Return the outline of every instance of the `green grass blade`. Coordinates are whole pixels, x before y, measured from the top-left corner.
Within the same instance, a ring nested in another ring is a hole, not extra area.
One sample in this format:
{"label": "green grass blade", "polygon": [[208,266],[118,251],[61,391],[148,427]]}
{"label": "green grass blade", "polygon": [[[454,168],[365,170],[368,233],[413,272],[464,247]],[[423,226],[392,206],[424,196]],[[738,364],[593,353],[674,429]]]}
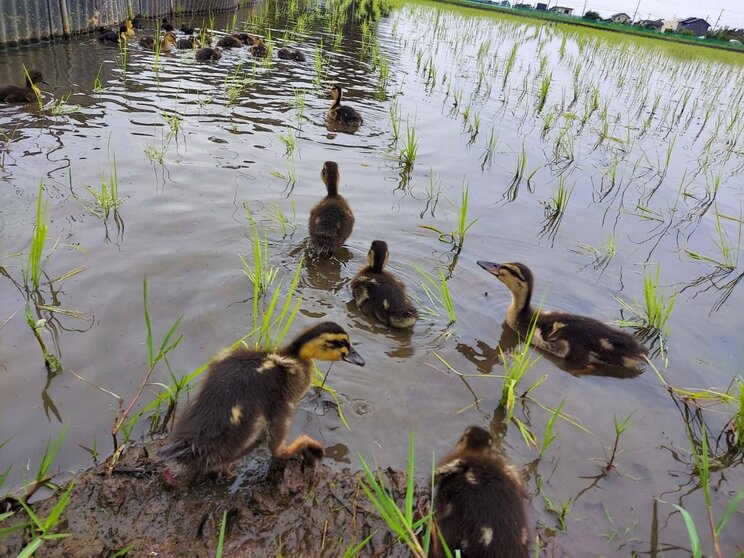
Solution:
{"label": "green grass blade", "polygon": [[694,521],[689,513],[679,505],[673,504],[671,505],[680,511],[685,522],[692,549],[692,554],[693,558],[702,558],[702,552],[699,538]]}

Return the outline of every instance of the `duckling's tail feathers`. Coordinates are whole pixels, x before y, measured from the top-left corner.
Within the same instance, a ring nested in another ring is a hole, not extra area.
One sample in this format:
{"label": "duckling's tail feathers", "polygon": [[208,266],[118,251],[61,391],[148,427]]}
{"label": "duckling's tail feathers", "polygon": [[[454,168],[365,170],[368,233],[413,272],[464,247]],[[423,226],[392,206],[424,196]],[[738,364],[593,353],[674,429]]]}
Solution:
{"label": "duckling's tail feathers", "polygon": [[392,327],[399,328],[408,328],[414,325],[418,317],[418,312],[414,307],[410,307],[401,311],[394,313],[389,316],[389,323]]}

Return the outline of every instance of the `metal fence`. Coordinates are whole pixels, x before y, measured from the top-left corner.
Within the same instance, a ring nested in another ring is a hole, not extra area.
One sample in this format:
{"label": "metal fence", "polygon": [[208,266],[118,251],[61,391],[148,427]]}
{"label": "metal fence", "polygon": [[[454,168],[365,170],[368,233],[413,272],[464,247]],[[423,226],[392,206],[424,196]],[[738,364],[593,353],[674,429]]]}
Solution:
{"label": "metal fence", "polygon": [[101,26],[111,26],[116,24],[130,13],[153,17],[168,14],[182,13],[230,11],[237,8],[246,0],[0,0],[0,48],[11,46],[36,43],[58,37],[66,37],[94,30]]}

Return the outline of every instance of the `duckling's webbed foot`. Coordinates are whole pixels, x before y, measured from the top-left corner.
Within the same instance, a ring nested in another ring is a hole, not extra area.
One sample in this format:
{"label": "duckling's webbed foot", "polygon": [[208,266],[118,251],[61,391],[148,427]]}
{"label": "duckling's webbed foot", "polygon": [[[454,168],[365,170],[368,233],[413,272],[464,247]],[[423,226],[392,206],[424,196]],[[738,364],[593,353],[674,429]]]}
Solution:
{"label": "duckling's webbed foot", "polygon": [[324,454],[324,449],[321,443],[303,433],[295,439],[290,445],[285,445],[283,438],[279,438],[280,442],[276,442],[277,438],[272,436],[270,445],[272,453],[275,457],[287,458],[298,457],[311,466],[315,466],[322,458]]}

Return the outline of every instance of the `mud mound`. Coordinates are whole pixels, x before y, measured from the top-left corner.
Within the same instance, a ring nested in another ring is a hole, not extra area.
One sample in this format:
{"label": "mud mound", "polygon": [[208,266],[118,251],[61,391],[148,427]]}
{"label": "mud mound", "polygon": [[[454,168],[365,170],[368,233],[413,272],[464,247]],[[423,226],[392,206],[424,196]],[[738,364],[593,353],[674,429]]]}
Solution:
{"label": "mud mound", "polygon": [[[314,470],[304,470],[298,461],[272,460],[268,457],[254,460],[239,471],[238,480],[229,485],[218,481],[206,481],[193,487],[173,489],[166,487],[161,481],[162,465],[157,465],[151,457],[159,444],[153,442],[126,450],[111,476],[105,475],[105,466],[96,467],[73,478],[71,499],[54,532],[70,534],[66,538],[46,541],[34,556],[41,557],[95,558],[108,557],[131,545],[128,557],[214,557],[223,513],[228,512],[224,556],[276,557],[336,557],[374,533],[369,543],[359,556],[402,557],[409,555],[403,546],[395,542],[359,487],[360,473],[338,472],[323,464]],[[27,541],[22,531],[0,538],[0,557],[15,556]],[[405,473],[388,469],[383,476],[397,497],[402,498],[405,485]],[[47,517],[63,490],[53,497],[33,505],[34,511],[42,517]],[[28,518],[22,509],[16,513],[17,523]]]}

